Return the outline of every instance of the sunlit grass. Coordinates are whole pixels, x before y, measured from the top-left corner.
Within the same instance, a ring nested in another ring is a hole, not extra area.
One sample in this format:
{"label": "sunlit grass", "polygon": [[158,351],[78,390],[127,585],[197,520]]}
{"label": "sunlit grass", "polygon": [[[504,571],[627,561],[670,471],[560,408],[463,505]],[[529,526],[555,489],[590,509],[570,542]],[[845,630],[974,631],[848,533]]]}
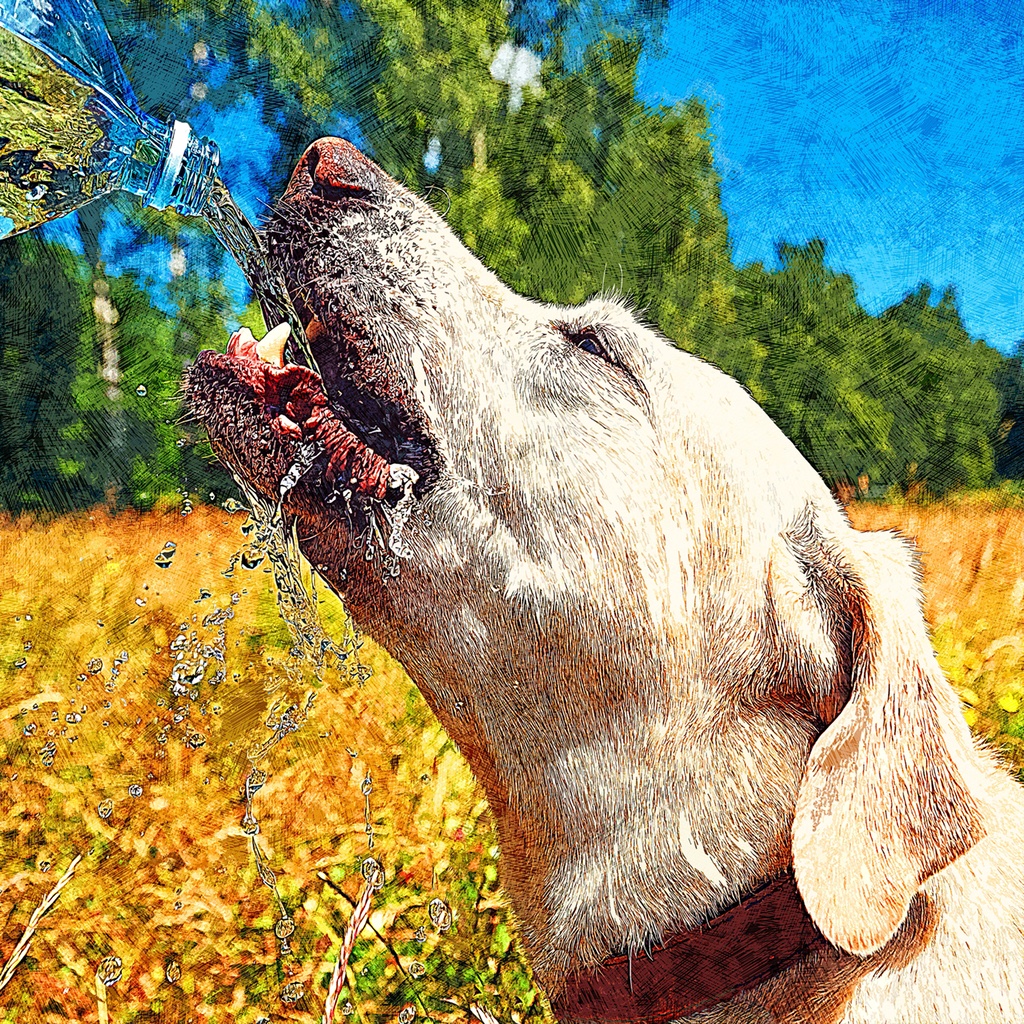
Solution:
{"label": "sunlit grass", "polygon": [[963,700],[965,717],[974,730],[1000,749],[1016,772],[1024,773],[1024,510],[1018,502],[1000,508],[1001,502],[981,498],[921,506],[853,506],[850,511],[853,524],[862,529],[897,529],[916,542],[921,552],[925,608],[940,663]]}
{"label": "sunlit grass", "polygon": [[[77,854],[83,858],[52,909],[38,921],[28,954],[1,995],[0,1022],[97,1020],[96,969],[107,956],[122,958],[122,977],[105,991],[110,1021],[319,1021],[343,934],[362,888],[361,863],[369,853],[363,785],[370,774],[370,827],[388,882],[375,898],[371,925],[354,947],[337,1020],[396,1020],[403,1005],[413,1004],[418,1019],[463,1020],[467,1006],[477,1002],[503,1021],[537,1019],[545,1012],[513,939],[515,926],[497,890],[497,843],[481,790],[401,669],[368,639],[358,656],[374,673],[362,687],[345,667],[328,672],[321,686],[287,667],[288,634],[276,615],[271,577],[262,567],[221,575],[242,540],[240,515],[199,508],[191,515],[91,516],[0,524],[0,919],[0,964],[13,952],[37,906]],[[928,613],[941,661],[964,700],[971,725],[1003,748],[1018,768],[1024,765],[1024,622],[1024,511],[987,505],[852,508],[851,517],[862,528],[900,528],[922,545]],[[273,931],[282,914],[273,893],[259,878],[249,839],[241,826],[248,749],[271,735],[263,722],[278,695],[300,704],[313,689],[316,703],[307,724],[277,745],[262,764],[270,777],[254,799],[260,844],[294,928],[287,954]],[[180,627],[212,642],[217,630],[201,621],[218,607],[235,613],[225,624],[224,680],[199,684],[195,701],[171,699],[168,687]],[[443,934],[431,921],[427,906],[437,897],[452,904],[455,924]],[[341,607],[331,598],[320,609],[335,635],[346,629]],[[169,539],[177,544],[170,569],[159,568],[153,559]]]}
{"label": "sunlit grass", "polygon": [[[514,928],[497,892],[496,841],[483,798],[464,764],[400,668],[369,640],[358,656],[374,673],[363,687],[345,672],[329,671],[321,687],[287,669],[288,636],[276,615],[271,577],[260,568],[220,575],[242,541],[240,516],[199,508],[193,515],[81,516],[38,525],[26,520],[0,526],[0,803],[5,824],[0,852],[1,961],[13,949],[37,903],[76,854],[84,857],[56,907],[39,923],[28,955],[3,993],[0,1021],[96,1019],[95,970],[108,954],[123,959],[123,975],[106,993],[111,1021],[320,1020],[330,974],[353,906],[317,877],[320,871],[353,900],[361,892],[360,864],[369,852],[362,784],[371,777],[370,826],[388,882],[375,899],[371,923],[392,949],[366,931],[355,947],[341,1004],[352,1002],[355,1018],[394,1017],[407,1002],[438,1020],[466,1017],[456,1006],[479,1002],[506,1020],[538,1016],[542,1008],[511,938]],[[316,689],[315,707],[306,725],[277,744],[263,765],[270,777],[254,799],[260,842],[295,930],[285,955],[273,930],[281,915],[271,890],[260,881],[242,822],[246,751],[271,735],[263,724],[272,701],[282,693],[298,704]],[[211,640],[217,629],[202,627],[204,615],[227,607],[225,681],[199,685],[196,701],[170,699],[168,684],[179,626]],[[443,934],[431,922],[427,905],[437,897],[451,903],[456,922]],[[345,630],[342,611],[332,598],[321,609],[334,634]],[[159,569],[153,559],[169,539],[177,544],[171,568]],[[112,682],[113,661],[129,653]],[[191,717],[173,721],[183,705]]]}

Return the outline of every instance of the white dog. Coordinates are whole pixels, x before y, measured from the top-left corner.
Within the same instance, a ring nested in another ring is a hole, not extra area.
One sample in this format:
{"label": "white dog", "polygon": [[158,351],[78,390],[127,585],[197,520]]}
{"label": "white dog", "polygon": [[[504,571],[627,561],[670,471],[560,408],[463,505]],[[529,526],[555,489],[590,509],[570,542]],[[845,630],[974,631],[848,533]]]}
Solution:
{"label": "white dog", "polygon": [[[912,552],[894,535],[853,531],[818,476],[738,384],[713,368],[675,349],[614,301],[558,309],[515,296],[465,250],[439,217],[344,141],[324,138],[303,155],[268,233],[273,255],[288,279],[322,374],[283,362],[280,335],[260,347],[236,338],[227,355],[203,354],[189,374],[188,392],[221,457],[271,497],[303,440],[323,453],[286,502],[307,557],[342,594],[355,619],[400,659],[484,785],[501,834],[502,875],[536,973],[561,1020],[902,1023],[1024,1021],[1024,927],[1018,859],[1024,846],[1024,804],[1018,787],[975,746],[927,639]],[[402,536],[413,555],[388,577],[355,546],[413,478],[418,502]]]}

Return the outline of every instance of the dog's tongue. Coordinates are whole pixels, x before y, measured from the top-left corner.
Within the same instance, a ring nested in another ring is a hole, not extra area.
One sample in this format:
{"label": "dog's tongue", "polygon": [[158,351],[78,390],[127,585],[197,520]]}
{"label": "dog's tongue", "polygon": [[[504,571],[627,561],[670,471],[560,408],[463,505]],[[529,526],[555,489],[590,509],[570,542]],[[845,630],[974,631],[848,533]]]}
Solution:
{"label": "dog's tongue", "polygon": [[328,460],[323,474],[329,483],[351,488],[383,500],[389,487],[405,483],[404,466],[393,466],[349,431],[330,408],[321,378],[311,369],[295,364],[285,364],[283,360],[284,348],[289,332],[287,325],[279,325],[258,341],[247,328],[242,328],[229,339],[226,357],[234,361],[235,368],[255,393],[271,420],[271,426],[281,437],[322,446]]}

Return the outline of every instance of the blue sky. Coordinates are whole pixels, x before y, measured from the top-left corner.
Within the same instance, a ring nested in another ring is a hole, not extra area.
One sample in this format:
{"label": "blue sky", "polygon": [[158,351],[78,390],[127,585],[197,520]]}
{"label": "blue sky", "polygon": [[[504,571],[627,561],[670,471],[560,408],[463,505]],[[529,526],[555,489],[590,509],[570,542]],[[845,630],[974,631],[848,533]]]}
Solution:
{"label": "blue sky", "polygon": [[640,90],[648,103],[672,102],[697,93],[710,105],[723,195],[737,261],[773,264],[776,239],[800,242],[818,235],[828,240],[827,262],[853,276],[866,309],[876,313],[925,279],[937,287],[955,284],[967,330],[1006,351],[1024,335],[1024,8],[1016,0],[988,3],[795,0],[703,0],[675,4],[665,27],[661,56],[643,59]]}
{"label": "blue sky", "polygon": [[[938,289],[955,284],[967,330],[1007,352],[1024,336],[1024,8],[1017,2],[847,0],[675,0],[657,53],[649,47],[640,67],[640,94],[650,104],[671,103],[697,93],[710,108],[723,196],[737,263],[759,260],[774,266],[775,242],[825,237],[829,265],[852,274],[867,310],[878,312],[925,279]],[[276,155],[276,138],[261,125],[255,96],[215,113],[208,103],[195,104],[187,116],[197,131],[215,138],[221,147],[223,174],[240,204],[256,220],[264,210],[267,174]],[[132,248],[120,217],[111,214],[102,247],[112,271],[133,268],[166,281],[167,254]],[[194,73],[215,88],[228,73],[227,63],[212,56]],[[74,224],[59,221],[47,232],[74,242]],[[232,264],[228,283],[240,301],[245,292],[244,281]],[[338,123],[336,130],[360,142],[351,122]]]}

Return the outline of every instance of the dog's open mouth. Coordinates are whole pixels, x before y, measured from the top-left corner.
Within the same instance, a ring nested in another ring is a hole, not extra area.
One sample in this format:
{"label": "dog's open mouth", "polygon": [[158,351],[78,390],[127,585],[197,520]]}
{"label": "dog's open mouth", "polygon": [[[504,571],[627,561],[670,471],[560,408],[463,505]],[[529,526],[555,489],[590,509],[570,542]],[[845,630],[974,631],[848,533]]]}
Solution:
{"label": "dog's open mouth", "polygon": [[280,498],[283,484],[297,463],[304,463],[322,499],[346,492],[383,500],[389,492],[415,480],[415,472],[405,474],[348,427],[329,401],[321,376],[309,367],[283,361],[288,329],[284,324],[258,342],[245,327],[232,336],[224,354],[203,350],[187,373],[185,389],[193,414],[206,426],[213,450],[220,460],[267,497]]}
{"label": "dog's open mouth", "polygon": [[[349,144],[328,138],[313,144],[300,160],[266,230],[269,255],[282,276],[305,330],[318,370],[284,360],[287,327],[275,328],[260,342],[244,329],[233,336],[224,354],[202,351],[185,376],[185,394],[194,416],[205,425],[215,454],[242,480],[270,499],[281,500],[284,481],[292,502],[310,501],[344,508],[363,499],[393,502],[412,489],[421,498],[439,477],[440,460],[428,419],[381,343],[405,329],[404,313],[394,305],[395,269],[379,257],[380,241],[404,229],[394,223],[391,196],[399,187]],[[302,487],[290,487],[298,473]]]}

